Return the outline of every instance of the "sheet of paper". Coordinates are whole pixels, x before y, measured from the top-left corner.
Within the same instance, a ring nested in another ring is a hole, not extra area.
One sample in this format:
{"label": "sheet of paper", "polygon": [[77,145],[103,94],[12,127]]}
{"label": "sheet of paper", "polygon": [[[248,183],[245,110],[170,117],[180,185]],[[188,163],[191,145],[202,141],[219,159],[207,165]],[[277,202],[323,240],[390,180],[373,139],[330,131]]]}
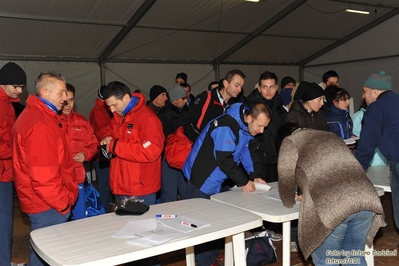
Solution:
{"label": "sheet of paper", "polygon": [[350,137],[352,138],[344,139],[344,141],[346,145],[350,145],[355,144],[358,139],[359,141],[359,137]]}
{"label": "sheet of paper", "polygon": [[344,141],[346,145],[351,145],[356,143],[356,141],[354,139],[350,138],[349,139],[345,139],[342,141]]}
{"label": "sheet of paper", "polygon": [[131,238],[136,237],[136,234],[139,234],[143,232],[155,230],[157,226],[157,222],[155,218],[151,218],[147,219],[131,221],[130,221],[123,227],[116,232],[113,236],[113,237],[118,238]]}
{"label": "sheet of paper", "polygon": [[186,235],[183,233],[176,232],[176,230],[167,228],[161,228],[163,229],[159,229],[152,231],[144,232],[140,232],[142,233],[136,235],[136,237],[126,241],[130,244],[143,245],[159,245],[172,239],[182,237]]}
{"label": "sheet of paper", "polygon": [[[182,232],[189,232],[211,225],[208,223],[206,223],[196,220],[183,216],[178,216],[177,218],[171,219],[158,219],[158,222],[165,226],[176,230]],[[197,227],[193,227],[185,224],[190,224],[195,226]],[[180,223],[182,222],[186,223],[184,224]]]}
{"label": "sheet of paper", "polygon": [[[254,182],[256,191],[262,191],[260,192],[267,191],[268,191],[272,189],[272,187],[266,184],[265,184]],[[231,187],[230,190],[237,191],[242,191],[241,188],[242,187],[233,186],[235,187]]]}
{"label": "sheet of paper", "polygon": [[260,183],[254,182],[255,184],[255,188],[256,190],[265,191],[269,191],[271,188],[272,187],[266,184],[262,184]]}

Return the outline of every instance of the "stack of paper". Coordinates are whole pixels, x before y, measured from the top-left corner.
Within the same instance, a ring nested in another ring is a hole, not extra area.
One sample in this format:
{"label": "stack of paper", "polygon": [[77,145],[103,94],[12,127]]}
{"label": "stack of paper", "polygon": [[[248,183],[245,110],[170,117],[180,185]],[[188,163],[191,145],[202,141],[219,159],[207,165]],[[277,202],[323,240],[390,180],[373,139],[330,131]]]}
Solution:
{"label": "stack of paper", "polygon": [[175,238],[185,235],[174,230],[170,230],[166,228],[162,229],[157,229],[157,221],[154,217],[149,219],[147,219],[132,221],[128,222],[125,226],[118,230],[112,237],[118,238],[122,238],[131,239],[127,242],[133,244],[148,245],[158,245]]}

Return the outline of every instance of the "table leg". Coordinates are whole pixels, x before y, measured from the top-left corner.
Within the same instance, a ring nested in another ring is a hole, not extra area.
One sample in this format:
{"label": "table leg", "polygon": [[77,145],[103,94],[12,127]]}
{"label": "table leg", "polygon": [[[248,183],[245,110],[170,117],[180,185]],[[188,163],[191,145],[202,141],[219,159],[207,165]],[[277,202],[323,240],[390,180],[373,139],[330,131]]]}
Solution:
{"label": "table leg", "polygon": [[[233,244],[234,260],[235,264],[234,265],[244,266],[248,265],[246,263],[245,241],[244,236],[244,232],[237,234],[232,236]],[[226,264],[224,265],[230,265],[228,264],[224,263]]]}
{"label": "table leg", "polygon": [[233,237],[229,236],[225,238],[225,242],[224,253],[225,253],[224,257],[225,261],[225,265],[234,265],[233,251],[233,247],[232,238]]}
{"label": "table leg", "polygon": [[195,258],[194,247],[192,246],[193,247],[189,247],[185,248],[186,256],[186,265],[189,266],[195,266]]}
{"label": "table leg", "polygon": [[291,221],[287,221],[283,223],[283,233],[282,231],[283,236],[282,251],[282,265],[285,266],[290,266],[290,252],[291,232]]}
{"label": "table leg", "polygon": [[[367,266],[374,266],[374,262],[373,249],[373,243],[370,244],[370,247],[366,242],[365,248],[365,252],[370,252],[369,253],[371,255],[365,255],[365,259],[367,264]],[[366,254],[368,253],[366,253],[364,253]]]}

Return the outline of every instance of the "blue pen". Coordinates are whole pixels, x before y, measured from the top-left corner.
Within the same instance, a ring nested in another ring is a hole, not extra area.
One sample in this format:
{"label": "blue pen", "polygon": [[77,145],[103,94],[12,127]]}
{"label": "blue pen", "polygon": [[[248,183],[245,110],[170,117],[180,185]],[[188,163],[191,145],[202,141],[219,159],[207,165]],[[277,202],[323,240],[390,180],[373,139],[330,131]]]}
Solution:
{"label": "blue pen", "polygon": [[164,218],[162,219],[171,218],[177,218],[177,215],[173,214],[156,214],[156,218]]}

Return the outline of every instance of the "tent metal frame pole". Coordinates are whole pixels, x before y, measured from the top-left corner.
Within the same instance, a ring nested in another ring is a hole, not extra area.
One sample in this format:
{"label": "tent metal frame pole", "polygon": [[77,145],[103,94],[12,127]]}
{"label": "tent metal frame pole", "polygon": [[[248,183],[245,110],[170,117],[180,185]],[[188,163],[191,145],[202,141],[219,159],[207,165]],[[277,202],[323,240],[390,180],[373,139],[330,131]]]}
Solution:
{"label": "tent metal frame pole", "polygon": [[327,66],[332,65],[343,64],[352,63],[365,62],[363,61],[378,60],[385,59],[399,57],[399,54],[396,54],[392,55],[384,56],[365,58],[353,60],[342,61],[332,62],[320,64],[307,65],[306,67],[310,67],[308,68],[314,67]]}
{"label": "tent metal frame pole", "polygon": [[115,49],[124,39],[131,31],[137,24],[141,19],[153,5],[158,0],[146,0],[139,8],[130,19],[128,22],[126,27],[122,28],[119,32],[104,51],[99,57],[98,60],[101,61],[105,61]]}
{"label": "tent metal frame pole", "polygon": [[104,62],[99,62],[100,72],[100,84],[102,85],[106,84],[105,69]]}
{"label": "tent metal frame pole", "polygon": [[306,0],[295,0],[295,1],[285,8],[272,18],[256,29],[249,35],[248,35],[242,39],[230,48],[225,52],[217,57],[214,61],[215,64],[218,64],[223,61],[238,50],[268,29],[285,17],[290,13],[306,2],[308,1]]}
{"label": "tent metal frame pole", "polygon": [[395,16],[399,14],[399,9],[395,9],[391,11],[382,16],[366,25],[353,32],[349,34],[337,41],[320,50],[312,55],[304,59],[297,64],[301,65],[305,65],[310,62],[327,53],[345,43],[351,40],[365,32],[378,25]]}

